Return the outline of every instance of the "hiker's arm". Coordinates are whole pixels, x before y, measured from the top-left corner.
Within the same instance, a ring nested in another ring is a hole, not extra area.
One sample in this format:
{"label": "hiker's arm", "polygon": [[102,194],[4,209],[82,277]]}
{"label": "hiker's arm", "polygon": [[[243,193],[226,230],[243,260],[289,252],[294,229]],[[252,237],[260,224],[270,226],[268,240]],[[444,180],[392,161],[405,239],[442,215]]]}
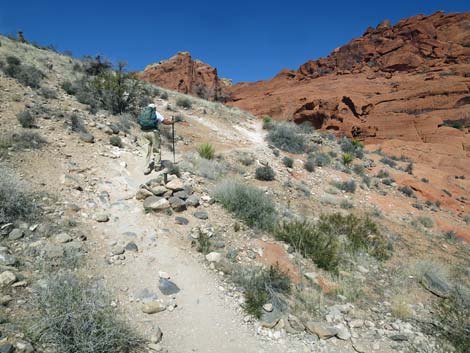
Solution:
{"label": "hiker's arm", "polygon": [[164,125],[173,125],[175,122],[173,117],[170,119],[165,118],[162,122]]}

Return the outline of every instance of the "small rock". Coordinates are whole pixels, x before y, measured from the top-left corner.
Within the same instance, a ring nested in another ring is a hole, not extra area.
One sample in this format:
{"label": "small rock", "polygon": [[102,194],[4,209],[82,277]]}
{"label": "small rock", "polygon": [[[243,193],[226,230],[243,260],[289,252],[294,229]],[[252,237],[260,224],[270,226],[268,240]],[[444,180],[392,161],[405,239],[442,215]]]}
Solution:
{"label": "small rock", "polygon": [[184,185],[182,181],[178,178],[172,180],[165,185],[167,189],[169,189],[173,191],[179,191],[184,190]]}
{"label": "small rock", "polygon": [[14,283],[17,279],[16,275],[13,272],[9,271],[5,271],[0,274],[0,286],[2,287],[10,285]]}
{"label": "small rock", "polygon": [[186,200],[189,196],[186,190],[182,190],[182,191],[177,192],[173,194],[173,196],[181,199]]}
{"label": "small rock", "polygon": [[15,256],[2,252],[0,252],[0,265],[11,266],[15,265],[16,261],[17,263],[17,259]]}
{"label": "small rock", "polygon": [[206,260],[210,262],[220,262],[222,258],[222,254],[218,252],[212,252],[206,255]]}
{"label": "small rock", "polygon": [[150,196],[145,199],[143,206],[146,211],[159,211],[164,210],[170,208],[170,203],[165,198],[161,197],[154,196]]}
{"label": "small rock", "polygon": [[34,351],[34,349],[31,343],[24,341],[19,341],[15,343],[16,348],[15,352],[28,353],[33,353]]}
{"label": "small rock", "polygon": [[80,132],[79,135],[80,140],[86,143],[94,143],[95,141],[94,136],[91,134],[87,132]]}
{"label": "small rock", "polygon": [[389,336],[390,339],[394,341],[408,341],[408,336],[407,336],[403,334],[397,334]]}
{"label": "small rock", "polygon": [[64,186],[69,187],[76,190],[81,191],[83,191],[83,189],[77,179],[69,175],[62,175],[61,180],[62,184],[64,184]]}
{"label": "small rock", "polygon": [[205,211],[196,211],[198,212],[194,212],[193,215],[196,218],[203,220],[207,220],[209,217],[207,212]]}
{"label": "small rock", "polygon": [[198,196],[193,194],[194,195],[190,195],[186,200],[186,202],[187,206],[196,207],[198,207],[200,203],[199,197]]}
{"label": "small rock", "polygon": [[172,209],[177,212],[181,212],[187,209],[185,201],[177,197],[172,197],[168,200]]}
{"label": "small rock", "polygon": [[112,248],[111,253],[116,256],[119,255],[121,255],[125,253],[125,248],[122,246],[117,245]]}
{"label": "small rock", "polygon": [[163,337],[163,333],[160,327],[158,326],[156,326],[154,330],[154,332],[151,337],[150,340],[150,341],[155,344],[160,343]]}
{"label": "small rock", "polygon": [[153,314],[161,312],[165,310],[166,308],[164,304],[163,304],[159,301],[152,301],[142,305],[142,312],[148,314]]}
{"label": "small rock", "polygon": [[103,222],[108,222],[109,220],[109,215],[105,213],[99,213],[95,215],[95,221],[102,223]]}
{"label": "small rock", "polygon": [[160,278],[159,281],[159,286],[158,286],[162,294],[167,295],[167,296],[170,295],[177,294],[180,290],[178,286],[173,282],[169,280],[164,278]]}
{"label": "small rock", "polygon": [[352,328],[360,328],[364,326],[364,321],[360,319],[356,319],[349,321],[349,327]]}
{"label": "small rock", "polygon": [[337,328],[332,327],[328,327],[319,322],[312,321],[308,321],[305,326],[310,333],[315,334],[321,339],[327,339],[335,336],[338,332]]}
{"label": "small rock", "polygon": [[272,303],[267,303],[263,305],[263,309],[267,312],[271,312],[273,311],[273,307]]}
{"label": "small rock", "polygon": [[10,239],[8,240],[16,240],[21,239],[24,235],[24,234],[23,230],[19,229],[13,229],[9,234],[8,238]]}
{"label": "small rock", "polygon": [[160,344],[156,343],[151,343],[147,345],[151,352],[161,352],[163,351],[163,347]]}
{"label": "small rock", "polygon": [[189,224],[189,220],[183,217],[175,217],[175,223],[179,225],[185,225]]}
{"label": "small rock", "polygon": [[169,280],[171,278],[169,274],[168,273],[163,271],[159,271],[159,277],[162,278]]}
{"label": "small rock", "polygon": [[421,281],[421,282],[426,289],[437,296],[444,298],[450,297],[451,292],[451,288],[448,283],[447,283],[435,273],[428,271],[426,271]]}
{"label": "small rock", "polygon": [[296,331],[301,332],[305,330],[305,327],[300,320],[300,319],[293,315],[289,315],[288,318],[288,322],[290,325],[290,327]]}
{"label": "small rock", "polygon": [[125,246],[125,250],[127,251],[138,252],[138,248],[136,244],[134,243],[136,242],[130,242]]}
{"label": "small rock", "polygon": [[161,196],[168,192],[168,189],[166,187],[159,185],[157,185],[151,189],[151,192],[156,196]]}
{"label": "small rock", "polygon": [[146,189],[139,189],[137,193],[136,194],[136,199],[139,200],[144,200],[148,197],[153,195],[154,194],[150,191]]}
{"label": "small rock", "polygon": [[56,242],[61,243],[67,243],[73,240],[71,236],[69,234],[65,233],[59,233],[61,234],[57,234],[55,237]]}
{"label": "small rock", "polygon": [[12,353],[14,350],[14,346],[10,344],[6,343],[8,344],[1,344],[0,347],[0,353]]}
{"label": "small rock", "polygon": [[337,332],[336,336],[340,339],[343,340],[348,340],[351,338],[351,334],[347,328],[342,324],[336,326]]}

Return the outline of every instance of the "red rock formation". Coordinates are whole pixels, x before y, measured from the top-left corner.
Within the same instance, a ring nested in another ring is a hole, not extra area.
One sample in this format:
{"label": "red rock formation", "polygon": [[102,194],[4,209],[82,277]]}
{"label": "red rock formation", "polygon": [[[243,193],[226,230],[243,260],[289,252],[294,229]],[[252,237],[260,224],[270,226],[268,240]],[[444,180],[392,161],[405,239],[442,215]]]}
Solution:
{"label": "red rock formation", "polygon": [[223,89],[229,84],[228,80],[218,78],[217,69],[209,65],[198,60],[194,60],[188,52],[179,52],[178,54],[167,60],[154,64],[148,65],[143,71],[136,74],[139,79],[150,82],[156,85],[183,93],[197,96],[205,99],[217,101],[225,101],[226,97]]}

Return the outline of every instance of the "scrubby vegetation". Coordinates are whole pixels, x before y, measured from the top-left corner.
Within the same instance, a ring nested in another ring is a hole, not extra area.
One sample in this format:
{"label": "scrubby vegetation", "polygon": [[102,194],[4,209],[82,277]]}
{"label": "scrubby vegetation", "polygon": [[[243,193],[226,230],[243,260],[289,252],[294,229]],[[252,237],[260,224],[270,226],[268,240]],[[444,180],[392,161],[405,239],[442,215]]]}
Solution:
{"label": "scrubby vegetation", "polygon": [[293,123],[283,122],[274,124],[269,132],[267,137],[268,141],[278,148],[285,151],[292,153],[300,153],[304,152],[306,147],[305,138],[302,133],[299,127]]}
{"label": "scrubby vegetation", "polygon": [[345,137],[338,141],[340,145],[341,149],[343,153],[348,153],[353,156],[360,159],[363,157],[364,153],[363,148],[363,144],[360,142],[356,140],[352,141]]}
{"label": "scrubby vegetation", "polygon": [[176,104],[179,107],[181,107],[186,109],[190,109],[192,107],[192,103],[190,99],[187,97],[179,97],[178,99],[177,97]]}
{"label": "scrubby vegetation", "polygon": [[33,128],[35,125],[35,120],[29,110],[25,110],[17,114],[17,117],[18,121],[23,128]]}
{"label": "scrubby vegetation", "polygon": [[32,88],[39,88],[41,80],[46,76],[39,70],[32,66],[22,64],[21,60],[14,56],[8,56],[6,59],[6,65],[2,69],[5,74],[15,79],[24,86],[28,86]]}
{"label": "scrubby vegetation", "polygon": [[114,135],[110,137],[110,144],[113,146],[121,148],[123,147],[122,140],[119,136],[115,135]]}
{"label": "scrubby vegetation", "polygon": [[262,166],[257,168],[255,174],[255,178],[259,180],[266,181],[270,181],[274,180],[275,176],[275,173],[272,167],[265,165],[267,166]]}
{"label": "scrubby vegetation", "polygon": [[266,115],[266,116],[263,117],[263,126],[262,124],[263,129],[267,130],[271,130],[273,128],[274,124],[274,123],[271,117]]}
{"label": "scrubby vegetation", "polygon": [[197,149],[198,152],[201,157],[208,160],[212,160],[214,157],[215,153],[215,149],[213,145],[209,143],[204,143],[200,145],[199,145]]}
{"label": "scrubby vegetation", "polygon": [[351,193],[355,193],[356,189],[356,183],[354,179],[352,179],[348,181],[337,182],[333,182],[333,185],[339,189],[346,192]]}
{"label": "scrubby vegetation", "polygon": [[34,317],[35,321],[30,324],[31,333],[37,341],[51,345],[55,353],[88,353],[92,352],[115,353],[122,353],[139,352],[143,345],[143,340],[127,327],[126,323],[117,310],[111,306],[110,300],[99,286],[70,272],[63,272],[50,275],[45,281],[45,285],[37,288],[34,304],[34,308],[38,314]]}
{"label": "scrubby vegetation", "polygon": [[310,172],[314,172],[315,170],[315,161],[313,159],[309,159],[305,162],[304,167],[305,169]]}
{"label": "scrubby vegetation", "polygon": [[239,181],[234,181],[226,180],[219,184],[214,191],[214,196],[226,209],[234,214],[238,218],[242,220],[249,226],[266,230],[270,230],[276,222],[277,214],[273,201],[260,189],[244,184]]}
{"label": "scrubby vegetation", "polygon": [[363,249],[373,256],[379,259],[386,259],[389,255],[387,249],[388,245],[384,238],[379,231],[377,226],[373,221],[368,218],[359,218],[353,215],[343,216],[338,213],[328,215],[322,215],[319,221],[315,223],[307,221],[294,221],[284,222],[279,225],[275,232],[277,238],[290,244],[300,253],[305,257],[310,258],[321,268],[331,271],[336,272],[341,261],[345,259],[345,253],[354,254]]}
{"label": "scrubby vegetation", "polygon": [[294,164],[294,160],[292,158],[285,156],[283,159],[283,163],[286,167],[291,168],[292,168]]}

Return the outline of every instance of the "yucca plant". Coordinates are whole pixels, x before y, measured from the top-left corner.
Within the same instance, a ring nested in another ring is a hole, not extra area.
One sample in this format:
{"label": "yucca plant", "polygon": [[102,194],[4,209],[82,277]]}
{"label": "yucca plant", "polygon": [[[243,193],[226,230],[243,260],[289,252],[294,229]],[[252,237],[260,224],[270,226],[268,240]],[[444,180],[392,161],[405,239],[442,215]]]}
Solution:
{"label": "yucca plant", "polygon": [[215,153],[215,149],[213,145],[209,143],[204,143],[200,145],[199,145],[197,150],[199,154],[202,158],[210,160],[214,158]]}
{"label": "yucca plant", "polygon": [[352,153],[344,153],[342,157],[343,164],[346,166],[350,166],[352,162],[354,159],[354,157]]}

